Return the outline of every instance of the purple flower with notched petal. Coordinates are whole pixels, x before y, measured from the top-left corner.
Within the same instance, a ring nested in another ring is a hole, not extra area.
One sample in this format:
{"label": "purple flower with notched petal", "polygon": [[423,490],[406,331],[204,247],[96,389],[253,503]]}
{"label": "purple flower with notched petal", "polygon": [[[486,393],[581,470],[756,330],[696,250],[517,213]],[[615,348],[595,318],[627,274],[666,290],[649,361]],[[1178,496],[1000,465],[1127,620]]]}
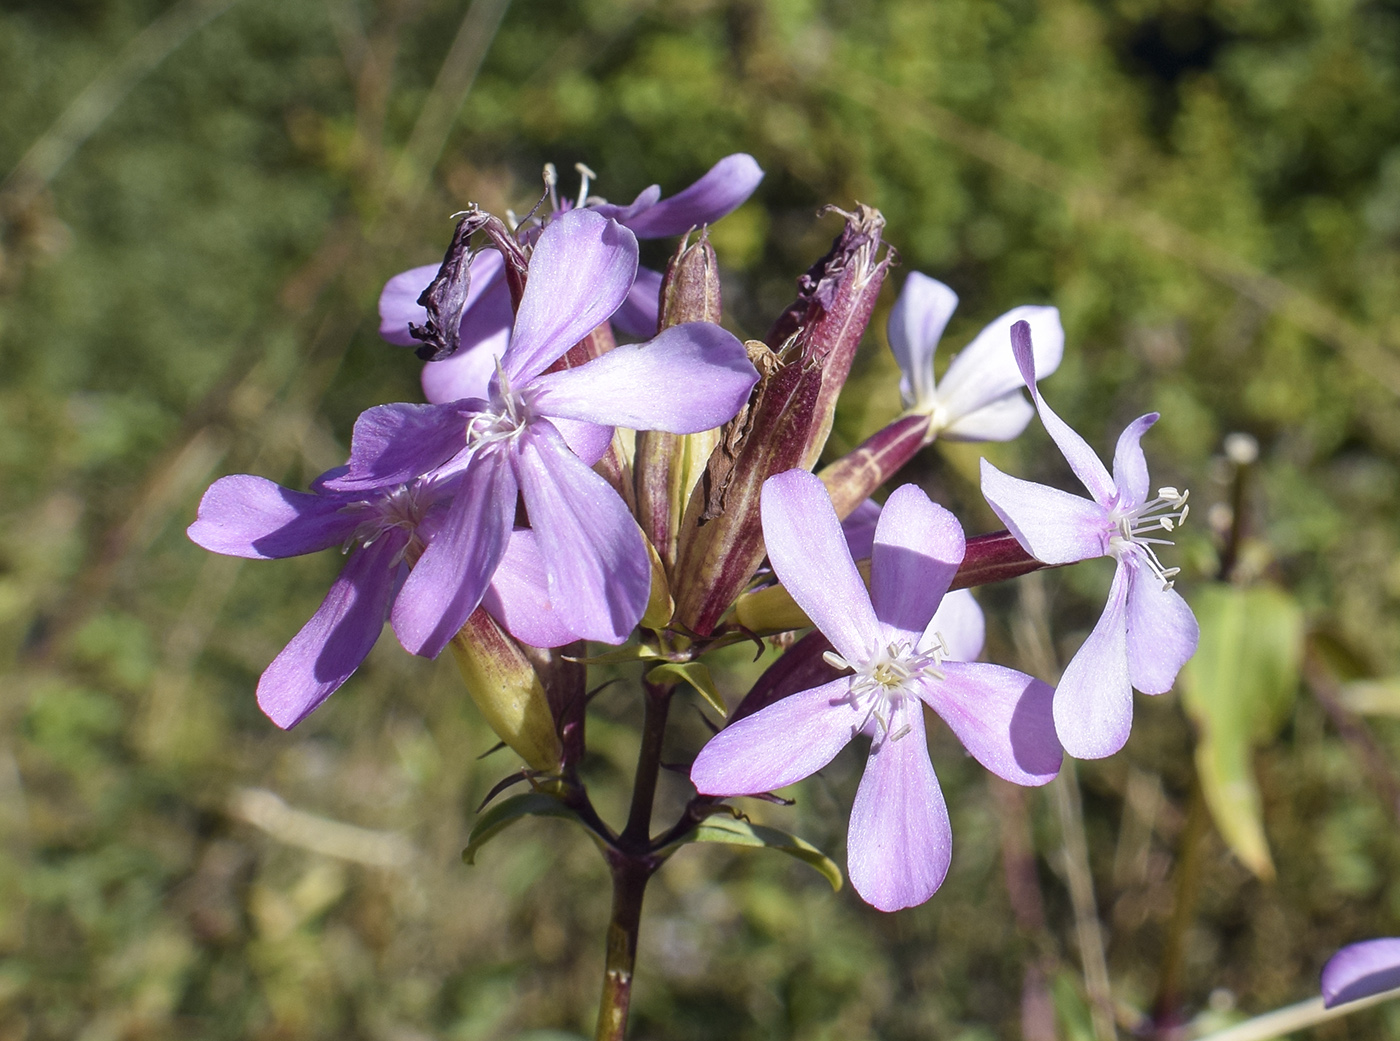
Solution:
{"label": "purple flower with notched petal", "polygon": [[1325,965],[1321,974],[1321,988],[1325,1008],[1330,1008],[1343,1003],[1354,1001],[1400,987],[1400,938],[1381,938],[1356,943],[1342,948]]}
{"label": "purple flower with notched petal", "polygon": [[637,262],[637,240],[624,226],[584,208],[560,214],[544,228],[531,256],[527,283],[506,349],[496,364],[489,400],[469,399],[434,405],[387,405],[367,410],[356,423],[348,472],[326,484],[339,491],[375,488],[421,477],[456,478],[458,490],[438,532],[412,571],[393,607],[391,622],[405,648],[428,657],[439,653],[478,605],[502,558],[513,524],[518,493],[523,499],[544,565],[549,597],[564,629],[583,638],[619,643],[628,636],[646,607],[651,571],[642,535],[623,500],[591,467],[610,443],[612,425],[687,434],[717,427],[738,412],[758,376],[737,338],[711,323],[686,323],[669,328],[647,343],[622,346],[573,369],[545,372],[570,347],[616,311],[633,283]]}
{"label": "purple flower with notched petal", "polygon": [[347,553],[347,561],[319,609],[262,674],[257,689],[258,706],[281,728],[297,724],[349,678],[366,657],[382,630],[388,609],[407,571],[406,555],[422,551],[434,522],[443,515],[448,488],[440,482],[414,481],[368,492],[338,492],[325,489],[323,481],[341,472],[337,469],[317,480],[313,493],[296,492],[254,475],[232,475],[216,481],[205,494],[187,534],[199,546],[221,554],[256,559],[282,559],[342,545]]}
{"label": "purple flower with notched petal", "polygon": [[[436,403],[483,396],[493,370],[493,358],[504,352],[512,323],[511,305],[500,252],[489,248],[479,251],[471,261],[471,282],[461,314],[461,346],[453,357],[425,365],[422,378],[427,401]],[[722,159],[694,184],[676,195],[662,200],[659,186],[651,185],[626,206],[588,198],[586,173],[577,205],[567,200],[557,203],[560,209],[586,208],[616,220],[639,238],[657,238],[686,233],[691,228],[719,220],[747,200],[765,175],[752,156],[740,153]],[[395,275],[385,286],[379,301],[381,338],[403,347],[421,345],[409,332],[410,324],[422,326],[428,315],[416,301],[438,272],[438,265],[426,265]],[[661,273],[639,267],[623,302],[612,316],[613,325],[632,337],[651,337],[656,331]]]}
{"label": "purple flower with notched petal", "polygon": [[1048,407],[1038,393],[1029,325],[1019,321],[1010,330],[1014,355],[1046,428],[1093,499],[1010,477],[982,459],[982,489],[988,503],[1026,551],[1047,564],[1063,564],[1105,555],[1118,563],[1103,616],[1066,668],[1056,691],[1054,713],[1057,734],[1066,751],[1078,758],[1101,758],[1117,752],[1128,739],[1132,718],[1132,688],[1154,695],[1170,689],[1181,666],[1195,653],[1200,630],[1190,608],[1171,586],[1178,569],[1165,569],[1152,547],[1171,543],[1153,533],[1169,532],[1187,516],[1186,494],[1164,487],[1150,498],[1148,472],[1139,439],[1160,418],[1153,412],[1132,422],[1118,439],[1111,476],[1088,444]]}
{"label": "purple flower with notched petal", "polygon": [[927,752],[922,705],[927,704],[943,719],[977,760],[1000,777],[1024,785],[1042,785],[1057,775],[1062,758],[1050,716],[1052,689],[1039,680],[1000,666],[956,660],[937,629],[935,612],[963,557],[964,536],[954,517],[912,484],[892,493],[880,516],[872,547],[871,587],[868,594],[847,549],[835,511],[820,479],[795,469],[766,480],[760,505],[768,556],[779,579],[836,649],[828,660],[853,674],[787,697],[726,727],[700,751],[690,774],[700,793],[728,796],[762,793],[787,786],[821,769],[859,732],[873,740],[852,813],[848,839],[848,869],[855,891],[875,907],[888,912],[924,902],[942,884],[951,858],[951,829],[946,806]]}
{"label": "purple flower with notched petal", "polygon": [[1041,379],[1056,371],[1063,354],[1064,335],[1057,308],[1046,306],[1021,306],[1007,312],[985,327],[950,363],[941,381],[934,381],[934,361],[937,344],[959,301],[951,287],[918,272],[911,272],[891,312],[887,328],[890,345],[902,372],[901,388],[906,408],[930,415],[929,437],[972,441],[1009,440],[1021,434],[1034,412],[1022,393],[1023,382],[1012,357],[1005,350],[1009,330],[1016,321],[1028,321],[1034,331],[1036,371]]}

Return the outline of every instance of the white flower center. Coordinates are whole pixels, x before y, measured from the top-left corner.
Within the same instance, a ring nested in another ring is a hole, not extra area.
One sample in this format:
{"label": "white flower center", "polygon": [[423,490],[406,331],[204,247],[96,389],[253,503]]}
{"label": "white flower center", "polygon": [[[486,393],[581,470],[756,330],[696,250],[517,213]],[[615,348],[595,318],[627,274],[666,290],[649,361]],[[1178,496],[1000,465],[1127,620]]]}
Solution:
{"label": "white flower center", "polygon": [[418,538],[418,528],[428,510],[437,499],[429,483],[417,481],[400,485],[371,499],[350,504],[344,509],[360,514],[362,518],[342,547],[342,552],[348,552],[357,544],[367,548],[384,534],[397,528],[409,533],[409,541],[404,550],[405,554]]}
{"label": "white flower center", "polygon": [[853,733],[863,730],[873,717],[888,740],[899,740],[911,731],[913,725],[905,720],[905,712],[918,710],[917,681],[925,677],[941,680],[945,675],[938,667],[949,653],[941,634],[935,634],[935,645],[927,651],[917,651],[910,641],[893,642],[876,651],[864,662],[850,663],[834,651],[827,651],[823,657],[827,663],[840,670],[853,669],[847,701],[860,718],[852,728]]}
{"label": "white flower center", "polygon": [[1163,583],[1163,590],[1172,588],[1174,576],[1180,572],[1180,568],[1166,568],[1157,556],[1154,546],[1175,544],[1169,539],[1151,537],[1152,532],[1161,531],[1170,532],[1185,521],[1189,513],[1189,490],[1184,492],[1169,486],[1160,488],[1156,497],[1133,509],[1114,506],[1109,515],[1110,523],[1115,527],[1108,539],[1107,553],[1117,560],[1128,554],[1146,565]]}
{"label": "white flower center", "polygon": [[532,414],[524,397],[512,389],[497,357],[496,361],[498,386],[492,395],[489,409],[473,415],[466,425],[466,442],[469,448],[479,449],[491,444],[515,439],[530,420]]}

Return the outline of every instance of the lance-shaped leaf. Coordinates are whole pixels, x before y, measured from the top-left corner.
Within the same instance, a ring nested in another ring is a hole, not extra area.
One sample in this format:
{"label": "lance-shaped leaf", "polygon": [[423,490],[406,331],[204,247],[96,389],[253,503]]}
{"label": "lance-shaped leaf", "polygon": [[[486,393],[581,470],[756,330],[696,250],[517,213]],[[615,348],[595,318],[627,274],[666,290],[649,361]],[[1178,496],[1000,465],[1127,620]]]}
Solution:
{"label": "lance-shaped leaf", "polygon": [[478,851],[490,840],[510,825],[527,816],[539,816],[569,819],[582,822],[578,815],[555,796],[542,792],[531,792],[514,796],[497,804],[478,817],[468,837],[468,843],[461,856],[466,864],[473,864]]}
{"label": "lance-shaped leaf", "polygon": [[836,399],[868,321],[890,262],[880,237],[884,221],[879,212],[862,206],[855,214],[846,214],[846,224],[830,252],[799,280],[799,296],[774,326],[766,345],[750,342],[750,356],[761,377],[745,408],[723,428],[721,439],[689,501],[680,529],[678,561],[673,586],[677,619],[691,630],[707,636],[750,579],[765,554],[759,512],[760,491],[766,478],[793,468],[810,469],[823,448],[833,420]]}
{"label": "lance-shaped leaf", "polygon": [[1219,583],[1199,590],[1191,602],[1202,627],[1198,653],[1180,672],[1184,707],[1196,724],[1199,736],[1195,759],[1203,794],[1222,837],[1245,865],[1260,878],[1273,878],[1274,871],[1263,823],[1260,794],[1252,764],[1252,749],[1272,741],[1290,713],[1298,685],[1304,634],[1303,613],[1294,598],[1270,585],[1244,588]]}
{"label": "lance-shaped leaf", "polygon": [[536,771],[553,772],[560,768],[562,752],[555,721],[545,690],[534,668],[517,643],[483,609],[477,608],[450,644],[468,693],[494,732]]}
{"label": "lance-shaped leaf", "polygon": [[647,682],[655,684],[684,682],[694,688],[710,706],[722,717],[727,716],[728,712],[708,668],[703,662],[694,661],[683,663],[669,663],[657,666],[647,673]]}
{"label": "lance-shaped leaf", "polygon": [[813,845],[798,837],[774,828],[755,824],[743,818],[728,815],[737,812],[727,806],[717,806],[714,813],[704,819],[678,843],[707,842],[776,850],[812,866],[827,880],[834,890],[839,890],[843,883],[842,872],[837,864]]}

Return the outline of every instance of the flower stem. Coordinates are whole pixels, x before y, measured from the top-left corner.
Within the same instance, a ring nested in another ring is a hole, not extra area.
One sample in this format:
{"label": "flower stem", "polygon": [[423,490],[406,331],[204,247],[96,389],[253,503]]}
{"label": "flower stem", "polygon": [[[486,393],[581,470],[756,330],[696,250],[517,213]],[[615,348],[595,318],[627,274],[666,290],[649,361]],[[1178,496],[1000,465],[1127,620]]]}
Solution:
{"label": "flower stem", "polygon": [[625,855],[609,856],[613,885],[612,911],[608,929],[604,978],[595,1038],[599,1041],[623,1041],[626,1036],[632,984],[643,899],[647,882],[654,867],[644,859]]}
{"label": "flower stem", "polygon": [[613,889],[611,917],[608,928],[604,977],[596,1033],[596,1041],[623,1041],[626,1035],[642,905],[647,882],[664,858],[651,854],[650,824],[673,685],[644,684],[645,697],[643,731],[627,825],[606,854],[612,877]]}

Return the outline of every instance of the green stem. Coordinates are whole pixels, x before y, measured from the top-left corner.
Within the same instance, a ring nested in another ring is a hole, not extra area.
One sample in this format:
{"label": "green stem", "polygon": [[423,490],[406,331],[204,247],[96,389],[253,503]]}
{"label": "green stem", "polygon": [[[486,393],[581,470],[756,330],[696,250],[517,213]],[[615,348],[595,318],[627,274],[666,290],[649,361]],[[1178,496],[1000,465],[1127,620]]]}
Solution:
{"label": "green stem", "polygon": [[1153,1020],[1159,1033],[1165,1034],[1180,1024],[1181,1014],[1186,937],[1193,919],[1199,883],[1201,846],[1207,830],[1207,812],[1199,780],[1194,779],[1192,785],[1186,822],[1181,835],[1176,866],[1174,903],[1163,948],[1163,956]]}

